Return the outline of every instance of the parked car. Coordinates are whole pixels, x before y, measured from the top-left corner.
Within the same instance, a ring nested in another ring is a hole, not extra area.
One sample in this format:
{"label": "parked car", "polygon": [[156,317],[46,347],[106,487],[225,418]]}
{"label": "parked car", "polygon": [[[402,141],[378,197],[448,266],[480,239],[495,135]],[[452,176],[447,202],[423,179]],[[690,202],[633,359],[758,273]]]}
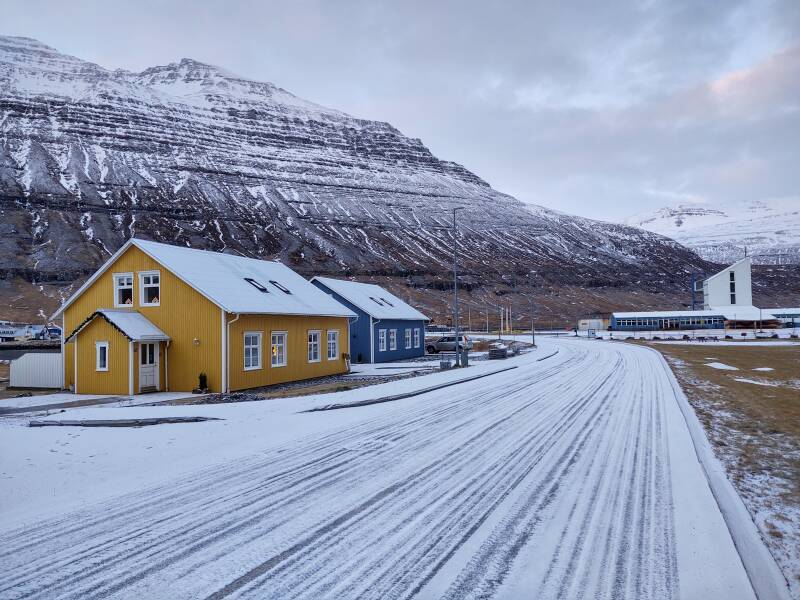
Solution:
{"label": "parked car", "polygon": [[[455,336],[443,336],[434,341],[430,341],[426,343],[426,351],[432,354],[444,351],[455,352]],[[461,335],[459,342],[459,349],[463,349],[472,350],[473,346],[472,340],[467,336]]]}

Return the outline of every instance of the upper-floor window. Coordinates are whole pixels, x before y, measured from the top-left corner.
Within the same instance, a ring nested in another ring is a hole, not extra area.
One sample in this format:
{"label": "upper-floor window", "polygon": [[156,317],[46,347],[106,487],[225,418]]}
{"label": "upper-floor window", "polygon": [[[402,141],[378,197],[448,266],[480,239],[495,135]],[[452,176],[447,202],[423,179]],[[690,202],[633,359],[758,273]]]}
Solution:
{"label": "upper-floor window", "polygon": [[140,306],[158,306],[160,303],[160,273],[157,271],[152,271],[148,272],[143,272],[139,273],[140,285]]}
{"label": "upper-floor window", "polygon": [[327,360],[334,360],[338,358],[339,350],[339,330],[327,330]]}
{"label": "upper-floor window", "polygon": [[320,331],[308,331],[308,363],[321,361],[320,354]]}
{"label": "upper-floor window", "polygon": [[133,303],[133,273],[116,273],[113,275],[114,287],[114,306],[117,307],[131,306]]}
{"label": "upper-floor window", "polygon": [[730,301],[731,305],[737,304],[736,303],[736,295],[735,293],[731,293],[730,296]]}
{"label": "upper-floor window", "polygon": [[729,278],[731,282],[735,281],[735,275],[734,271],[730,271],[729,274]]}

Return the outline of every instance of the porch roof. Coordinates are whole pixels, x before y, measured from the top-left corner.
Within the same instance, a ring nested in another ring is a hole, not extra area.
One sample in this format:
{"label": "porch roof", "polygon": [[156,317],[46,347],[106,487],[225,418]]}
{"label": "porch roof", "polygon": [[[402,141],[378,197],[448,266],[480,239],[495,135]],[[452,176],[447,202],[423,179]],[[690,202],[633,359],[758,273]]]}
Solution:
{"label": "porch roof", "polygon": [[70,341],[96,318],[103,318],[130,340],[135,342],[168,341],[170,337],[140,313],[132,310],[124,309],[99,309],[93,313],[71,333],[65,338],[65,342]]}

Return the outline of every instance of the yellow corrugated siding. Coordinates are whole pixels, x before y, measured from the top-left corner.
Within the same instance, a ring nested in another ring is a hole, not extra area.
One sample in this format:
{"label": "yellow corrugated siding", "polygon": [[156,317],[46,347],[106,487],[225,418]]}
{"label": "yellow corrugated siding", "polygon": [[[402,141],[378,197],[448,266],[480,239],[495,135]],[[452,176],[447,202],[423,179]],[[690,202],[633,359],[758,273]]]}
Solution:
{"label": "yellow corrugated siding", "polygon": [[[96,319],[79,334],[77,342],[78,368],[76,393],[87,394],[112,394],[127,395],[129,390],[128,368],[129,354],[129,341],[116,329],[103,319]],[[96,342],[108,342],[108,371],[96,371]],[[73,342],[65,346],[68,354],[74,354],[77,343]]]}
{"label": "yellow corrugated siding", "polygon": [[[170,336],[168,376],[170,390],[189,391],[197,386],[199,372],[203,371],[207,374],[210,388],[215,391],[221,391],[221,310],[215,305],[133,245],[64,311],[64,330],[67,335],[96,310],[102,308],[114,308],[113,273],[134,272],[133,309],[137,310]],[[160,270],[160,305],[156,307],[140,306],[138,272]],[[67,387],[74,382],[74,366],[69,352],[71,344],[65,347],[65,380]],[[160,385],[164,388],[164,372],[162,366]],[[162,343],[160,360],[163,366],[164,350]],[[138,361],[138,352],[134,360]]]}
{"label": "yellow corrugated siding", "polygon": [[[238,390],[346,372],[347,366],[341,354],[349,352],[348,319],[337,317],[288,316],[263,315],[242,315],[235,323],[230,324],[229,355],[230,390]],[[244,371],[244,334],[251,331],[262,331],[262,369]],[[274,368],[270,366],[270,351],[271,335],[273,331],[287,331],[287,366]],[[309,330],[321,330],[320,350],[321,360],[315,363],[309,363],[307,359],[307,335]],[[327,330],[339,330],[339,357],[335,360],[327,360]],[[228,321],[234,320],[235,315],[227,314]]]}

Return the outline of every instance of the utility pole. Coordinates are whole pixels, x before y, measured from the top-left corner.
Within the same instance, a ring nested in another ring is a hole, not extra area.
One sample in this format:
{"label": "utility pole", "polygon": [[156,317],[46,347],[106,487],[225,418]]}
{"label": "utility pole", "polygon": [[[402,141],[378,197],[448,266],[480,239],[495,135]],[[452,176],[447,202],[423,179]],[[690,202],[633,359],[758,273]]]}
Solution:
{"label": "utility pole", "polygon": [[458,292],[457,269],[457,226],[456,219],[457,211],[463,207],[453,207],[453,263],[454,285],[454,315],[455,337],[455,347],[456,355],[455,366],[459,367],[461,363],[460,357],[459,336],[459,321]]}
{"label": "utility pole", "polygon": [[535,298],[534,294],[535,290],[535,277],[536,271],[530,271],[531,279],[531,325],[532,345],[536,348],[535,339],[535,332],[534,315],[535,313],[534,308]]}

